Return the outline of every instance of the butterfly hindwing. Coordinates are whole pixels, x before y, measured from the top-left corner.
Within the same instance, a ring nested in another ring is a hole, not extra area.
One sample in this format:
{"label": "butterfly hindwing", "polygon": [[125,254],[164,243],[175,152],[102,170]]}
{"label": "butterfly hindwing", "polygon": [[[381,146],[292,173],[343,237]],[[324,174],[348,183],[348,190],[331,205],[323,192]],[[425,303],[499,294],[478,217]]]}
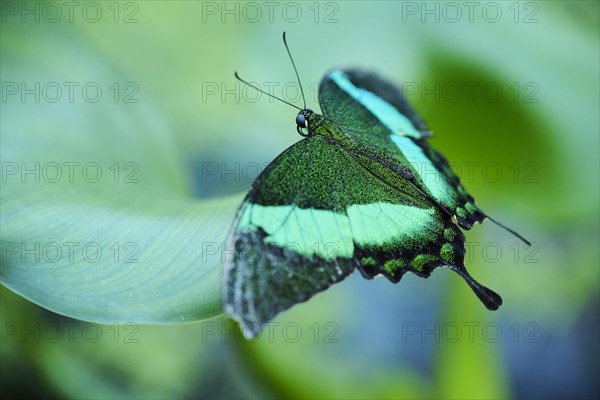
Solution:
{"label": "butterfly hindwing", "polygon": [[332,175],[335,171],[320,158],[333,150],[322,146],[321,138],[308,138],[293,145],[276,158],[258,177],[239,210],[226,246],[235,252],[226,262],[225,269],[224,305],[227,312],[235,317],[242,323],[246,336],[253,337],[259,333],[262,326],[280,312],[299,302],[303,301],[349,275],[353,270],[352,259],[353,249],[351,232],[341,206],[333,199],[328,198],[334,188],[340,185]]}
{"label": "butterfly hindwing", "polygon": [[333,70],[322,80],[319,90],[319,99],[324,116],[343,126],[348,136],[352,138],[358,148],[369,158],[379,158],[396,170],[401,171],[418,187],[433,198],[443,209],[456,218],[461,227],[468,229],[485,218],[485,214],[476,206],[473,199],[464,188],[443,155],[431,148],[426,140],[430,134],[425,124],[411,107],[399,88],[374,74],[358,70]]}
{"label": "butterfly hindwing", "polygon": [[427,277],[435,267],[448,266],[462,275],[488,307],[493,308],[500,304],[499,296],[474,282],[463,267],[464,237],[458,228],[440,208],[406,179],[389,173],[382,179],[340,144],[323,136],[315,135],[300,141],[286,150],[266,168],[256,181],[237,214],[226,247],[235,250],[225,263],[224,302],[226,311],[242,322],[246,336],[255,337],[263,325],[280,312],[312,296],[349,275],[357,267],[368,278],[381,274],[397,283],[405,272],[411,272]]}

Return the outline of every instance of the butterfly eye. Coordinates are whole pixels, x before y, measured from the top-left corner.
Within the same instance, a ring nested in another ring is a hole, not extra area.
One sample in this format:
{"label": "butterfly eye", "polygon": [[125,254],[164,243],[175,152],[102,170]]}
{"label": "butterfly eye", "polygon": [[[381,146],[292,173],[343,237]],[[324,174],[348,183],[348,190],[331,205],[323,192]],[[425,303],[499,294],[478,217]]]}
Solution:
{"label": "butterfly eye", "polygon": [[296,123],[299,129],[300,128],[307,128],[308,124],[307,120],[304,114],[300,113],[299,113],[296,118]]}
{"label": "butterfly eye", "polygon": [[301,136],[306,137],[310,136],[312,134],[309,132],[305,133],[302,129],[308,128],[308,120],[306,116],[303,112],[302,112],[297,115],[296,121],[297,127],[297,131]]}

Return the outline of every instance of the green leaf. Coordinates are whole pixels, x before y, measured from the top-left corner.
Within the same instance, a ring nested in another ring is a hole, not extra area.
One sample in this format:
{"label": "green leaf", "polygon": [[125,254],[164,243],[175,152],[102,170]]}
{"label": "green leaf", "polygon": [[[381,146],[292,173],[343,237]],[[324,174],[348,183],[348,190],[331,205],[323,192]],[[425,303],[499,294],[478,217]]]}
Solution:
{"label": "green leaf", "polygon": [[128,321],[143,322],[179,322],[203,319],[220,314],[219,279],[223,253],[222,242],[233,213],[222,210],[234,210],[239,199],[235,197],[220,201],[192,202],[161,201],[157,206],[145,200],[131,204],[99,200],[81,191],[74,190],[52,191],[40,191],[27,195],[15,195],[8,189],[3,195],[2,264],[1,277],[4,285],[34,302],[55,312],[84,320],[102,322]]}
{"label": "green leaf", "polygon": [[[11,83],[20,91],[24,86],[39,94],[11,95],[2,106],[1,275],[1,283],[31,301],[58,313],[88,321],[105,322],[129,321],[155,323],[201,320],[220,314],[220,269],[224,255],[222,243],[241,198],[237,196],[200,202],[191,197],[191,189],[168,127],[141,91],[135,96],[138,102],[124,103],[122,95],[115,102],[113,85],[116,81],[121,90],[130,79],[118,72],[72,32],[63,28],[35,34],[39,40],[23,49],[18,40],[25,33],[7,29],[3,34],[2,61],[3,83]],[[76,82],[72,102],[65,82]],[[48,101],[58,88],[64,92],[57,102]],[[89,101],[95,94],[94,87],[100,87],[103,93],[97,101]],[[86,84],[89,88],[87,99],[81,90]],[[65,70],[65,60],[77,60]]]}

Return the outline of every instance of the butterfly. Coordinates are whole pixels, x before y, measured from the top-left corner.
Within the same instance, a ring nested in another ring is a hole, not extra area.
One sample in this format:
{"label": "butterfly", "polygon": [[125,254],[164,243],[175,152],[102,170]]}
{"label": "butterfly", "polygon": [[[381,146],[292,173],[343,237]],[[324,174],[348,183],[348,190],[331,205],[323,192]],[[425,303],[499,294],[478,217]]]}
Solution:
{"label": "butterfly", "polygon": [[[224,263],[222,296],[224,310],[241,323],[244,335],[251,339],[280,312],[308,299],[350,275],[356,268],[367,280],[382,275],[396,284],[408,271],[426,279],[437,267],[446,267],[459,274],[488,309],[495,310],[503,303],[499,295],[476,281],[464,267],[465,237],[460,228],[467,230],[488,217],[478,206],[462,185],[444,156],[429,145],[427,139],[431,134],[423,121],[411,107],[399,88],[374,73],[357,69],[336,70],[328,72],[320,84],[318,93],[322,116],[306,107],[302,108],[277,98],[300,110],[296,118],[297,131],[304,138],[281,153],[256,179],[237,213],[226,241],[226,248],[233,250]],[[297,77],[301,81],[283,33],[283,40]],[[240,78],[236,71],[236,78],[262,92],[256,87]],[[524,241],[530,243],[515,232],[501,225]]]}

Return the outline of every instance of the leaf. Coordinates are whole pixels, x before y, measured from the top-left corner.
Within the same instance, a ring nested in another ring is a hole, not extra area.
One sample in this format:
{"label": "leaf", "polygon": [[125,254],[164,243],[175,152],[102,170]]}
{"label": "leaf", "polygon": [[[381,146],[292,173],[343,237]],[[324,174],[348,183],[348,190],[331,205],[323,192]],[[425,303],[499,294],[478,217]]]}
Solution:
{"label": "leaf", "polygon": [[71,190],[54,193],[50,190],[25,196],[3,195],[2,267],[1,274],[3,284],[32,301],[55,312],[84,320],[100,322],[130,321],[139,322],[182,322],[207,318],[220,314],[219,278],[223,252],[222,242],[233,213],[224,211],[223,203],[234,209],[239,200],[236,196],[226,200],[199,202],[163,202],[158,206],[145,201],[137,204],[122,204],[99,201],[81,191]]}
{"label": "leaf", "polygon": [[[25,48],[17,43],[24,34],[12,26],[3,33],[2,64],[3,82],[20,91],[23,86],[39,94],[7,96],[2,108],[1,272],[1,283],[26,298],[48,309],[71,317],[98,322],[128,321],[154,323],[193,321],[212,317],[221,313],[219,280],[224,238],[241,198],[237,196],[207,201],[195,200],[168,127],[141,91],[132,103],[115,101],[111,87],[116,82],[121,89],[128,81],[71,31],[65,29],[34,33],[39,40]],[[91,101],[94,86],[101,88],[102,94],[97,101]],[[67,82],[74,82],[74,96],[70,99]],[[48,101],[56,96],[54,90],[63,90],[58,101]],[[80,90],[87,85],[90,89],[87,96]]]}

